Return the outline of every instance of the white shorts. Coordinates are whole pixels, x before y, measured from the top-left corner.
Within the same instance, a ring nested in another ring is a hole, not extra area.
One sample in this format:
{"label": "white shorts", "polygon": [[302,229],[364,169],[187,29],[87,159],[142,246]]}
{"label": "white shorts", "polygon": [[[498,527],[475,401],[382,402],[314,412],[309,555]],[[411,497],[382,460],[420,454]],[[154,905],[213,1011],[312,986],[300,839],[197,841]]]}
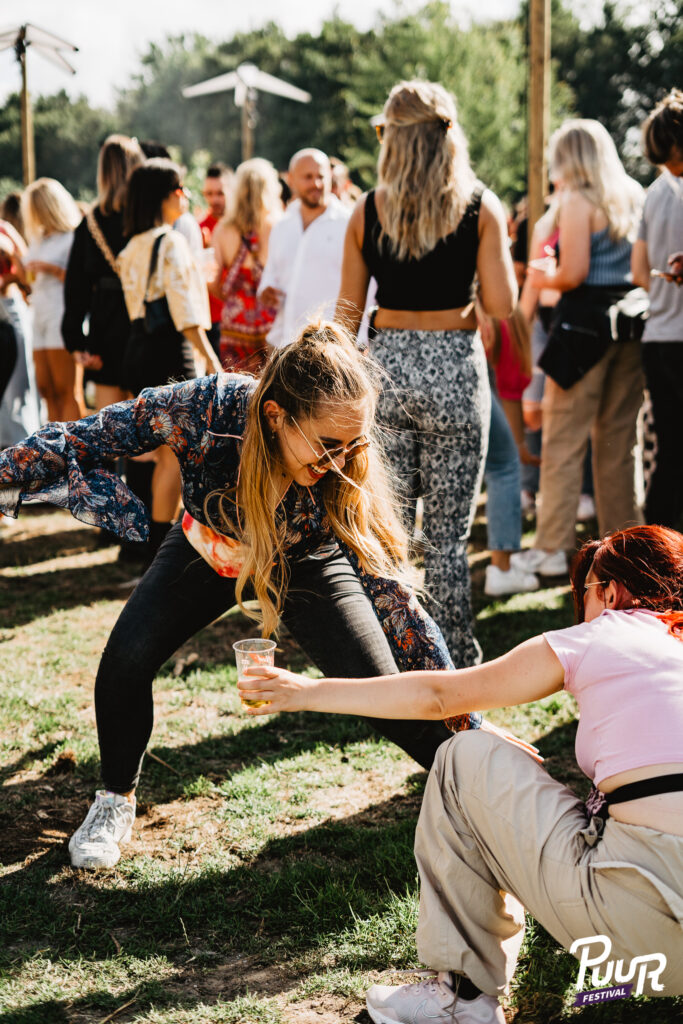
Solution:
{"label": "white shorts", "polygon": [[61,332],[61,322],[64,309],[60,306],[43,310],[34,308],[33,315],[33,351],[61,349],[65,348]]}

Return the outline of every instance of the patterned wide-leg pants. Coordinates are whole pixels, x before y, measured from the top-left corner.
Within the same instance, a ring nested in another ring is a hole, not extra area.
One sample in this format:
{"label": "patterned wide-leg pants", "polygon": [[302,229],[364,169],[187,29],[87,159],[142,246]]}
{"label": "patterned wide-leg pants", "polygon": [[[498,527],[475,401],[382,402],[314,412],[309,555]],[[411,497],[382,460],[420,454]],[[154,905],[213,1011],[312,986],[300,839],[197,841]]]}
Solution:
{"label": "patterned wide-leg pants", "polygon": [[424,503],[425,573],[425,604],[442,631],[457,668],[474,664],[482,658],[473,630],[467,545],[480,487],[487,448],[490,416],[490,391],[484,349],[474,331],[421,331],[381,329],[370,343],[371,353],[388,374],[377,411],[382,436],[399,492],[406,502],[406,518],[412,527],[415,499],[421,495]]}

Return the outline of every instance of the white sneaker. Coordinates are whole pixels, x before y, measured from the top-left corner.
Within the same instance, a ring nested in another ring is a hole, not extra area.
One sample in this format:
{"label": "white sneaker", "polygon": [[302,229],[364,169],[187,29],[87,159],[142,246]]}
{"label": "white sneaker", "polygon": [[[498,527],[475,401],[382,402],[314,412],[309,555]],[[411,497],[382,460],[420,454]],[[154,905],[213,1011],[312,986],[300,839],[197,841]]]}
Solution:
{"label": "white sneaker", "polygon": [[72,867],[94,870],[113,867],[120,858],[119,844],[130,841],[132,828],[135,817],[135,797],[131,800],[118,794],[102,790],[96,792],[96,798],[82,824],[69,840],[69,850]]}
{"label": "white sneaker", "polygon": [[589,494],[582,493],[579,498],[576,515],[577,521],[584,522],[595,518],[596,514],[596,507],[593,497]]}
{"label": "white sneaker", "polygon": [[443,972],[420,983],[395,987],[376,985],[367,992],[366,1003],[369,1015],[376,1024],[434,1024],[440,1022],[444,1024],[506,1024],[503,1010],[496,998],[483,994],[472,1000],[459,999],[448,983],[452,975]]}
{"label": "white sneaker", "polygon": [[539,582],[535,574],[524,570],[511,564],[509,569],[505,571],[493,565],[487,566],[485,580],[485,594],[492,596],[499,596],[537,590],[539,586]]}
{"label": "white sneaker", "polygon": [[517,568],[523,571],[536,573],[540,575],[549,577],[565,575],[569,572],[566,553],[562,550],[548,552],[542,549],[531,548],[512,554],[510,559],[511,567]]}
{"label": "white sneaker", "polygon": [[521,513],[531,515],[535,513],[536,509],[536,494],[530,491],[522,489],[520,495]]}

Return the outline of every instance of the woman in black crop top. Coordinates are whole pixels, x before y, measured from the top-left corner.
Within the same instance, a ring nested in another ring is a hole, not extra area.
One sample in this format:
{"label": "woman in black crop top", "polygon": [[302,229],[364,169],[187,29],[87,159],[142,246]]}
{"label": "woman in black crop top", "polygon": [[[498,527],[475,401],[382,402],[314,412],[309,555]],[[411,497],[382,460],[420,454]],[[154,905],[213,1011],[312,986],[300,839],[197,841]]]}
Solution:
{"label": "woman in black crop top", "polygon": [[387,450],[398,480],[403,480],[411,509],[418,494],[423,496],[426,588],[432,600],[431,611],[442,630],[457,667],[477,662],[481,654],[472,631],[469,572],[466,549],[487,448],[490,407],[490,393],[484,353],[478,337],[470,291],[476,275],[483,309],[492,317],[508,317],[514,307],[517,291],[502,208],[496,197],[477,181],[469,165],[466,140],[457,122],[453,99],[438,83],[402,82],[391,91],[378,130],[382,143],[378,167],[379,186],[358,201],[349,222],[336,316],[357,332],[371,276],[377,283],[377,309],[373,321],[372,354],[384,367],[391,382],[385,389],[379,411]]}

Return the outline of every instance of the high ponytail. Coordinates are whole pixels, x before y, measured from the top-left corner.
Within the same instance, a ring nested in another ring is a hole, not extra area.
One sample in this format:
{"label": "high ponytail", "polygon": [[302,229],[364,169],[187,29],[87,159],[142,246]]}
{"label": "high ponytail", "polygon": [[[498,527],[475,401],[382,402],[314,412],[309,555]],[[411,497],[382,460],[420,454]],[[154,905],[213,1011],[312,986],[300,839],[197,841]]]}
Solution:
{"label": "high ponytail", "polygon": [[[286,523],[276,515],[281,497],[274,483],[280,472],[280,449],[268,426],[262,405],[269,400],[276,401],[291,419],[304,420],[327,414],[330,406],[346,406],[366,402],[373,421],[382,371],[372,360],[363,356],[346,330],[337,323],[322,321],[308,325],[292,344],[273,353],[249,402],[240,463],[239,483],[235,491],[209,494],[204,506],[209,520],[209,508],[218,508],[211,524],[216,530],[232,532],[237,526],[246,556],[236,584],[236,597],[241,606],[245,587],[252,586],[260,607],[260,617],[245,609],[246,613],[260,620],[264,637],[276,630],[288,577],[285,548]],[[397,505],[382,458],[380,441],[371,427],[372,445],[347,464],[343,473],[329,472],[321,485],[322,498],[332,532],[354,552],[363,570],[372,575],[412,581],[408,563],[408,538],[397,513]]]}

